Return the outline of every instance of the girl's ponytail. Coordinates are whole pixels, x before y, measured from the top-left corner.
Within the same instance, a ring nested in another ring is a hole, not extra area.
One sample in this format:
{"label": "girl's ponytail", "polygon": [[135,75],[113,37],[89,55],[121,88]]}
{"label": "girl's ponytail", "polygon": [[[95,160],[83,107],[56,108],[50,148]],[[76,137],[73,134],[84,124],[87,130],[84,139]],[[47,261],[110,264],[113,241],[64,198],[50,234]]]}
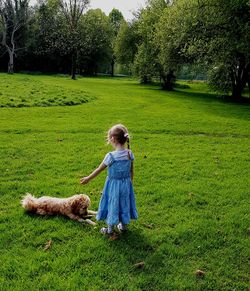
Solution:
{"label": "girl's ponytail", "polygon": [[128,132],[125,132],[124,135],[125,138],[127,143],[127,148],[130,149],[130,143],[129,136]]}
{"label": "girl's ponytail", "polygon": [[127,147],[130,151],[130,141],[128,136],[127,139]]}

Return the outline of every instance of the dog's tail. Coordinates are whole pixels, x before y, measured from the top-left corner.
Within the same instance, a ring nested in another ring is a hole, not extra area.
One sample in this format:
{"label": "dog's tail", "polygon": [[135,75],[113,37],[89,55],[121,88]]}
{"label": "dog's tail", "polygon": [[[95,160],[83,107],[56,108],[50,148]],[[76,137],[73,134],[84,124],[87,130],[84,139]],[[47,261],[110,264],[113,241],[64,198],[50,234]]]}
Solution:
{"label": "dog's tail", "polygon": [[26,193],[26,194],[21,201],[21,204],[22,206],[26,211],[33,212],[36,210],[36,198],[29,193]]}

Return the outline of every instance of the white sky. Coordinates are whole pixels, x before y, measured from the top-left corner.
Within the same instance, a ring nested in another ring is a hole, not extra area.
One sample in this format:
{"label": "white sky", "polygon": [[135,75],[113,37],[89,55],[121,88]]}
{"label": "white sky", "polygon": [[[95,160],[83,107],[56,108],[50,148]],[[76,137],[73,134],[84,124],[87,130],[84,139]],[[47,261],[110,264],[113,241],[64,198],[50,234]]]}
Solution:
{"label": "white sky", "polygon": [[108,15],[110,11],[114,8],[115,8],[121,11],[125,19],[127,19],[127,20],[132,18],[132,11],[134,11],[138,10],[138,8],[145,6],[145,4],[146,0],[90,0],[90,8],[94,9],[99,8],[106,14]]}

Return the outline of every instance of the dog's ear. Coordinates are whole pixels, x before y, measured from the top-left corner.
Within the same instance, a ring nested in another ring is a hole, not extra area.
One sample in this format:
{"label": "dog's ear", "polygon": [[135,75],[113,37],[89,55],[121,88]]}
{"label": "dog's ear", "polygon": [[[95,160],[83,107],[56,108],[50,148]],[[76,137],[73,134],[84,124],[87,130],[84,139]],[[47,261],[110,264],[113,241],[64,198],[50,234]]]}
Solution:
{"label": "dog's ear", "polygon": [[86,208],[90,206],[90,200],[89,196],[88,196],[84,194],[80,194],[81,196],[80,195],[83,206],[84,204]]}
{"label": "dog's ear", "polygon": [[87,207],[89,206],[90,202],[90,200],[88,196],[83,194],[78,194],[80,195],[76,195],[71,203],[71,207],[72,213],[77,214],[79,214],[80,210],[86,208],[86,215],[87,213]]}
{"label": "dog's ear", "polygon": [[72,213],[77,214],[78,214],[81,206],[81,200],[78,196],[78,198],[76,198],[72,201],[71,206]]}

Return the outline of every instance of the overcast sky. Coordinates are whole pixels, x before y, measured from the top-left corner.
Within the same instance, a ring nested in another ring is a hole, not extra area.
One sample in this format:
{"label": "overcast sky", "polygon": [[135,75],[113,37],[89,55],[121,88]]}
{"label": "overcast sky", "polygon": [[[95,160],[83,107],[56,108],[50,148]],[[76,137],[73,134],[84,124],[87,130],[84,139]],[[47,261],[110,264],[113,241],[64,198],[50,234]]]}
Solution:
{"label": "overcast sky", "polygon": [[90,0],[90,8],[94,9],[99,8],[108,15],[110,11],[114,8],[115,8],[121,11],[125,19],[131,19],[132,17],[132,11],[136,10],[140,7],[146,6],[145,5],[146,0]]}

